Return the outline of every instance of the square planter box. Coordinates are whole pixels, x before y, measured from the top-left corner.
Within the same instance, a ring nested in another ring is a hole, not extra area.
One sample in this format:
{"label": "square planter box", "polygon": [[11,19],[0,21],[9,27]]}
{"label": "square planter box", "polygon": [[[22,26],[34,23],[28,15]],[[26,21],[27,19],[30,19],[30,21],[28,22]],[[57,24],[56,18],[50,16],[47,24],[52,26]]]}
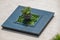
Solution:
{"label": "square planter box", "polygon": [[10,30],[15,30],[26,33],[31,34],[38,36],[40,35],[40,34],[49,22],[53,17],[54,15],[54,13],[52,12],[42,10],[31,8],[32,9],[31,12],[35,14],[40,15],[40,17],[36,24],[33,26],[35,27],[31,26],[33,27],[23,25],[21,24],[15,23],[19,16],[22,15],[21,10],[25,7],[23,6],[18,6],[16,9],[11,15],[2,25],[3,28],[12,29]]}

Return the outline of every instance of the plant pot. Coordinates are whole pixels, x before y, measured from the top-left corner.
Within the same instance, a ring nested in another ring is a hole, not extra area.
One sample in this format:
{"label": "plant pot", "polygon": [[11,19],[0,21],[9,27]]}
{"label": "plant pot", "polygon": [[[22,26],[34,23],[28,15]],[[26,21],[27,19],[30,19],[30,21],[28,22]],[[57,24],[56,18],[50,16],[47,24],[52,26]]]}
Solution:
{"label": "plant pot", "polygon": [[23,15],[25,20],[29,20],[31,18],[31,14],[26,15],[25,13],[24,15]]}

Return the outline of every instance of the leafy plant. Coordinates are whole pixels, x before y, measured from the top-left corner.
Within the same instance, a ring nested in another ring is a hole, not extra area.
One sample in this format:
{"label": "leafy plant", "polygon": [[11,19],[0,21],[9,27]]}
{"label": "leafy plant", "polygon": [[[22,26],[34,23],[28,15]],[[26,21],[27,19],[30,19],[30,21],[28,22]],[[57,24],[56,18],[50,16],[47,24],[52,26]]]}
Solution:
{"label": "leafy plant", "polygon": [[60,40],[60,34],[58,34],[51,40]]}
{"label": "leafy plant", "polygon": [[29,7],[24,7],[26,8],[22,9],[22,14],[25,20],[30,20],[31,16],[31,8]]}
{"label": "leafy plant", "polygon": [[31,8],[29,7],[24,7],[26,8],[22,9],[22,14],[25,15],[23,14],[27,15],[31,13]]}
{"label": "leafy plant", "polygon": [[22,11],[22,15],[20,16],[19,17],[17,21],[19,23],[20,23],[32,26],[35,24],[35,21],[36,23],[39,18],[39,15],[33,14],[31,14],[31,8],[29,7],[24,7],[26,8],[22,9],[21,13]]}

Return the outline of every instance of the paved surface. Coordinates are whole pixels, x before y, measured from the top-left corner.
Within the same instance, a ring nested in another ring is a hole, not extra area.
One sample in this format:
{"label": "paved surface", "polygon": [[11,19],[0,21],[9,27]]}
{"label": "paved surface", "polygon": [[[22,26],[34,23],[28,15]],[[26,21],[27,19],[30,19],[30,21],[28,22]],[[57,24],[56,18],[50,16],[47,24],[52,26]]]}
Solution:
{"label": "paved surface", "polygon": [[[59,27],[60,21],[60,3],[59,5],[60,0],[0,0],[0,40],[51,40],[53,38],[51,37],[55,37],[53,36],[60,32],[60,25]],[[4,21],[8,18],[18,5],[29,6],[33,8],[45,10],[55,12],[55,15],[53,16],[55,16],[44,30],[40,36],[38,37],[32,36],[25,34],[20,33],[11,31],[3,30],[1,26]]]}

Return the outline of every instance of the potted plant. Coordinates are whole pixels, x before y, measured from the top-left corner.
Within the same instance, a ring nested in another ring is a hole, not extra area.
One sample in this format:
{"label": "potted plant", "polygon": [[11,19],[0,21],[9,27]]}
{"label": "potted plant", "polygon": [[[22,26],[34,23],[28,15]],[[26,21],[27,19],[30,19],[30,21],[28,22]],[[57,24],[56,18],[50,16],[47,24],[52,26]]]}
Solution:
{"label": "potted plant", "polygon": [[31,16],[31,8],[30,7],[26,7],[22,10],[22,14],[25,20],[30,20]]}
{"label": "potted plant", "polygon": [[18,17],[17,22],[18,23],[20,23],[26,25],[32,26],[36,23],[40,16],[36,14],[32,13],[31,12],[31,8],[29,7],[25,7],[21,10],[22,14],[22,15]]}

